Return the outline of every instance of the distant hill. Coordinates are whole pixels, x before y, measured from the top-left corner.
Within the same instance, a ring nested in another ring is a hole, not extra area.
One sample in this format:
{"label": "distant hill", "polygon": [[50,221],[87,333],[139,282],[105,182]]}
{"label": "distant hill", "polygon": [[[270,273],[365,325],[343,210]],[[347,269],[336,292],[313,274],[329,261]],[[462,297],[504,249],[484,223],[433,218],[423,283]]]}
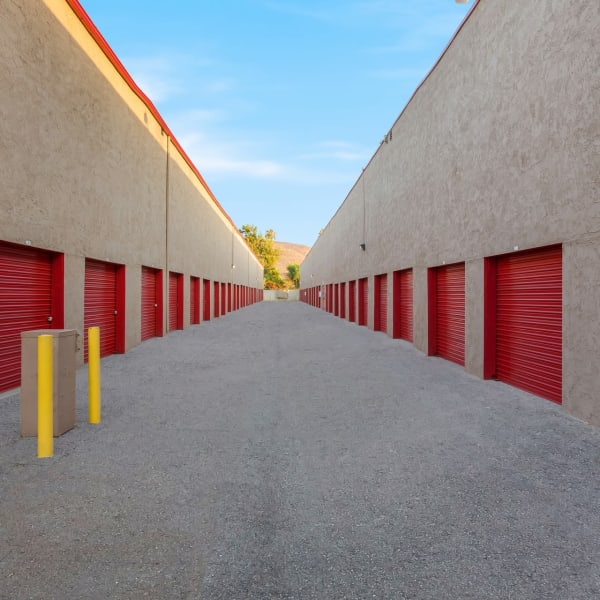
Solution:
{"label": "distant hill", "polygon": [[300,265],[311,248],[304,245],[277,241],[273,241],[276,248],[280,249],[280,256],[276,265],[277,269],[284,281],[288,281],[287,272],[287,266],[290,264],[296,264]]}

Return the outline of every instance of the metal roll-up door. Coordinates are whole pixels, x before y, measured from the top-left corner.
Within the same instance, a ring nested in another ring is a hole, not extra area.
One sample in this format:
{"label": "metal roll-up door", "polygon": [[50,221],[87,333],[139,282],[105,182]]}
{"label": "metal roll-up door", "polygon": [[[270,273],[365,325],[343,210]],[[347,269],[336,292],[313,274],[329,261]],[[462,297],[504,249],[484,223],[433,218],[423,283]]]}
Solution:
{"label": "metal roll-up door", "polygon": [[356,280],[349,281],[348,311],[348,318],[350,322],[356,322]]}
{"label": "metal roll-up door", "polygon": [[214,317],[217,318],[220,316],[220,283],[215,281],[213,284],[213,295],[214,313]]}
{"label": "metal roll-up door", "polygon": [[87,337],[89,327],[100,327],[100,356],[104,357],[117,352],[117,266],[110,263],[87,259],[85,263],[84,316],[84,360],[87,361],[88,352]]}
{"label": "metal roll-up door", "polygon": [[200,324],[200,281],[198,277],[190,276],[190,324]]}
{"label": "metal roll-up door", "polygon": [[407,269],[394,272],[393,321],[393,337],[399,339],[403,339],[413,343],[413,274],[412,269]]}
{"label": "metal roll-up door", "polygon": [[339,316],[339,284],[335,283],[337,284],[333,284],[333,300],[334,304],[333,309],[334,316]]}
{"label": "metal roll-up door", "polygon": [[340,302],[339,317],[345,319],[346,317],[346,286],[345,282],[340,283],[340,291],[339,289]]}
{"label": "metal roll-up door", "polygon": [[220,294],[221,302],[221,314],[224,315],[227,313],[227,296],[226,285],[225,283],[221,283],[221,296]]}
{"label": "metal roll-up door", "polygon": [[382,274],[375,277],[374,304],[374,330],[376,331],[387,332],[387,274]]}
{"label": "metal roll-up door", "polygon": [[464,263],[436,268],[436,355],[464,366],[465,344],[465,272]]}
{"label": "metal roll-up door", "polygon": [[358,325],[362,326],[366,326],[368,321],[368,278],[363,278],[358,281]]}
{"label": "metal roll-up door", "polygon": [[204,321],[209,321],[211,317],[211,289],[210,280],[204,278],[203,283],[203,317],[202,317]]}
{"label": "metal roll-up door", "polygon": [[562,247],[557,246],[545,249],[521,252],[497,258],[496,299],[496,378],[502,381],[558,403],[562,402]]}
{"label": "metal roll-up door", "polygon": [[160,309],[160,299],[158,293],[157,278],[160,276],[160,272],[151,268],[143,266],[142,271],[141,316],[141,340],[143,341],[159,335],[158,326],[159,321],[158,316]]}
{"label": "metal roll-up door", "polygon": [[177,316],[179,300],[178,293],[178,274],[171,272],[169,274],[168,303],[168,330],[172,331],[177,329],[178,322]]}
{"label": "metal roll-up door", "polygon": [[30,248],[0,244],[0,392],[20,386],[21,378],[21,331],[52,328],[53,324],[52,311],[52,257],[50,253]]}

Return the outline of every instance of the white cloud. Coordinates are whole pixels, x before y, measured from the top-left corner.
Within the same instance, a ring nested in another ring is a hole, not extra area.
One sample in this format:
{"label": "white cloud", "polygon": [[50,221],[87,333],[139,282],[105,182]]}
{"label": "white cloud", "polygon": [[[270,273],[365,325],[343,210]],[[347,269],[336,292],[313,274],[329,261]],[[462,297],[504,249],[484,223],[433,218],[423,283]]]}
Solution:
{"label": "white cloud", "polygon": [[[339,149],[341,145],[337,144],[338,149],[327,152],[323,151],[320,156],[313,157],[323,159],[323,164],[308,168],[302,165],[300,158],[278,159],[272,157],[275,151],[266,149],[256,142],[243,139],[232,140],[230,136],[224,140],[224,132],[219,135],[205,130],[195,129],[178,138],[183,147],[207,181],[210,187],[212,181],[222,180],[224,176],[229,180],[233,178],[267,180],[272,182],[300,185],[321,185],[347,183],[358,169],[351,167],[349,171],[333,167],[324,160],[337,158],[344,160],[364,160],[364,154],[356,157],[344,156],[344,151]],[[254,132],[253,139],[261,139],[262,136]]]}
{"label": "white cloud", "polygon": [[178,80],[172,67],[172,62],[167,56],[155,56],[157,57],[131,58],[122,61],[136,83],[145,94],[155,103],[163,102],[181,93],[185,89]]}
{"label": "white cloud", "polygon": [[194,93],[216,95],[230,92],[235,89],[236,83],[233,78],[213,77],[207,76],[206,71],[215,66],[215,62],[209,58],[190,55],[165,52],[154,56],[130,57],[123,59],[124,65],[142,91],[155,103],[164,103],[189,93],[192,88]]}

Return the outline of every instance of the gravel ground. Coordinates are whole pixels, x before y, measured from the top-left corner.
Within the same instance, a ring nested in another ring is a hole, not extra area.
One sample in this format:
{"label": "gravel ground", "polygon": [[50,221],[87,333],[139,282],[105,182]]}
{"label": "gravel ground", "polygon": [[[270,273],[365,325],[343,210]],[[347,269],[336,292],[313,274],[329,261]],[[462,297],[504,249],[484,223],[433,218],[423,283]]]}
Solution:
{"label": "gravel ground", "polygon": [[15,395],[0,399],[0,599],[370,599],[526,599],[588,600],[600,597],[600,430],[567,416],[560,407],[500,383],[478,380],[451,363],[423,356],[410,345],[358,327],[300,303],[263,303],[187,330],[143,343],[126,355],[102,360],[103,422],[98,427],[86,424],[86,370],[78,371],[78,426],[55,441],[55,458],[36,459],[36,440],[19,438],[19,399]]}

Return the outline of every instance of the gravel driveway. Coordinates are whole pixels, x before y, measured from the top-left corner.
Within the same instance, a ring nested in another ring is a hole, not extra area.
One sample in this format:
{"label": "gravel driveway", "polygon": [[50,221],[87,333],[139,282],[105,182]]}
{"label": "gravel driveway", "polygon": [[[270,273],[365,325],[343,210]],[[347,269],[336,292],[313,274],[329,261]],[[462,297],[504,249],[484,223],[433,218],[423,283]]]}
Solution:
{"label": "gravel driveway", "polygon": [[359,327],[300,303],[262,303],[198,326],[145,342],[126,355],[102,360],[103,423],[97,427],[86,424],[86,370],[78,371],[78,427],[55,440],[55,458],[36,459],[36,439],[19,439],[19,396],[0,399],[0,599],[242,599],[588,600],[600,597],[600,430],[567,416],[558,406],[505,385],[473,378],[456,365],[418,353],[411,345]]}

